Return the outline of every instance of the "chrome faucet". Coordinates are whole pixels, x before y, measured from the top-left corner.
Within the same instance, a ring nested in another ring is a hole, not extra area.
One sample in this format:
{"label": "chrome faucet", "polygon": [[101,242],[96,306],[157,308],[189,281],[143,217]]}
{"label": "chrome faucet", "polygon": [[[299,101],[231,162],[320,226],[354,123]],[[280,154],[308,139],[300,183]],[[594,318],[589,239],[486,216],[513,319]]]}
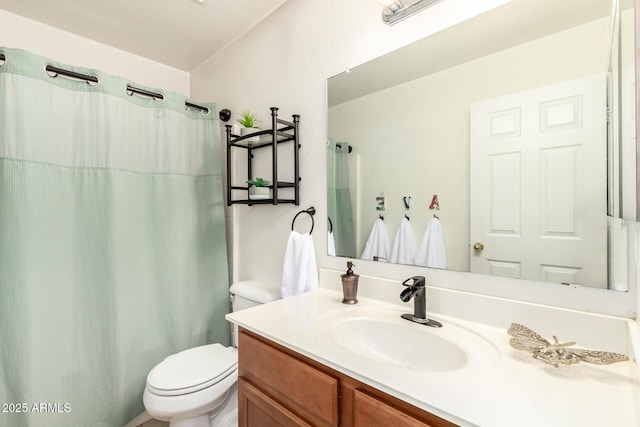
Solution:
{"label": "chrome faucet", "polygon": [[405,280],[402,285],[407,286],[400,295],[400,299],[404,302],[408,302],[412,298],[414,298],[414,314],[405,313],[401,317],[407,320],[433,327],[442,327],[441,323],[432,319],[428,319],[426,315],[426,280],[424,276],[414,276]]}

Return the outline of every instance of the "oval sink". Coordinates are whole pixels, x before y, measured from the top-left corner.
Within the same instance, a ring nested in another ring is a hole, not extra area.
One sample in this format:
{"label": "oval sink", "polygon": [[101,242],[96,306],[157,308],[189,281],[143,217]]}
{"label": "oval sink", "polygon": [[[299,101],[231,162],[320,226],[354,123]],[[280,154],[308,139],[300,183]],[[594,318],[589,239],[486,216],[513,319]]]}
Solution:
{"label": "oval sink", "polygon": [[472,361],[489,361],[498,359],[497,349],[477,334],[465,328],[443,321],[444,327],[434,328],[405,320],[400,317],[402,312],[394,309],[361,307],[337,310],[326,314],[319,319],[319,325],[333,343],[351,352],[385,364],[408,369],[432,372],[442,372],[455,370],[465,367]]}
{"label": "oval sink", "polygon": [[385,322],[378,319],[356,318],[338,322],[333,325],[331,336],[336,343],[352,351],[359,353],[364,356],[397,366],[426,371],[447,371],[461,368],[467,363],[468,357],[462,349],[449,341],[434,334],[410,328],[406,325]]}

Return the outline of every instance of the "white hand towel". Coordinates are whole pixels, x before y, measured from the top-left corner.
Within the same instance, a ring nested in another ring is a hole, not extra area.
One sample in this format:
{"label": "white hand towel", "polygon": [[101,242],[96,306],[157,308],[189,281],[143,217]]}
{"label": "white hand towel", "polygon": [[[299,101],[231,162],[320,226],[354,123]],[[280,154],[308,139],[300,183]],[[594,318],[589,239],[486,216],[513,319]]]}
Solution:
{"label": "white hand towel", "polygon": [[289,236],[284,258],[281,288],[281,294],[282,298],[288,297],[312,290],[317,289],[318,285],[318,280],[314,247],[312,236],[309,233],[301,234],[293,230]]}
{"label": "white hand towel", "polygon": [[390,262],[402,264],[413,264],[416,252],[417,246],[409,220],[405,216],[401,221],[400,225],[396,234],[391,252]]}
{"label": "white hand towel", "polygon": [[417,250],[414,263],[415,265],[435,268],[446,269],[447,265],[444,241],[440,221],[434,217],[428,223],[427,227]]}
{"label": "white hand towel", "polygon": [[391,247],[386,227],[382,219],[378,218],[373,225],[368,239],[366,243],[365,248],[361,256],[361,259],[366,260],[373,260],[376,256],[379,261],[388,262],[390,255],[390,249]]}
{"label": "white hand towel", "polygon": [[336,256],[335,243],[333,232],[328,232],[328,239],[327,243],[328,249],[328,255],[331,256]]}

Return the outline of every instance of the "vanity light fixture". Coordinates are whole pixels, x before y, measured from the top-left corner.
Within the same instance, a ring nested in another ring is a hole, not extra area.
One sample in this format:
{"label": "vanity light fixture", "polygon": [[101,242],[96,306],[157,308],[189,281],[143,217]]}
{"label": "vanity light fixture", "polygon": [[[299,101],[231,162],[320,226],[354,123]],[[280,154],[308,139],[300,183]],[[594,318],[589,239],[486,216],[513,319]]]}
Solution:
{"label": "vanity light fixture", "polygon": [[400,0],[378,0],[384,7],[382,14],[382,18],[383,22],[389,25],[392,25],[442,1],[443,0],[418,0],[406,7]]}

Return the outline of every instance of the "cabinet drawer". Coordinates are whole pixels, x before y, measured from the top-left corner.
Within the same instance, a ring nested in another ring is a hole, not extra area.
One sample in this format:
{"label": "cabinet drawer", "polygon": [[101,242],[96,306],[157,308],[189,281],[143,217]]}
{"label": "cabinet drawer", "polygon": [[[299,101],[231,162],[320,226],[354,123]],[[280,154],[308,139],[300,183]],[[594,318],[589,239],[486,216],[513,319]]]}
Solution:
{"label": "cabinet drawer", "polygon": [[249,381],[288,409],[315,426],[338,426],[338,395],[339,383],[338,379],[319,370],[253,337],[242,330],[239,334],[239,376]]}
{"label": "cabinet drawer", "polygon": [[353,427],[391,426],[396,427],[436,427],[453,426],[455,425],[423,411],[421,414],[421,419],[415,417],[397,407],[393,406],[386,402],[360,389],[353,390]]}

